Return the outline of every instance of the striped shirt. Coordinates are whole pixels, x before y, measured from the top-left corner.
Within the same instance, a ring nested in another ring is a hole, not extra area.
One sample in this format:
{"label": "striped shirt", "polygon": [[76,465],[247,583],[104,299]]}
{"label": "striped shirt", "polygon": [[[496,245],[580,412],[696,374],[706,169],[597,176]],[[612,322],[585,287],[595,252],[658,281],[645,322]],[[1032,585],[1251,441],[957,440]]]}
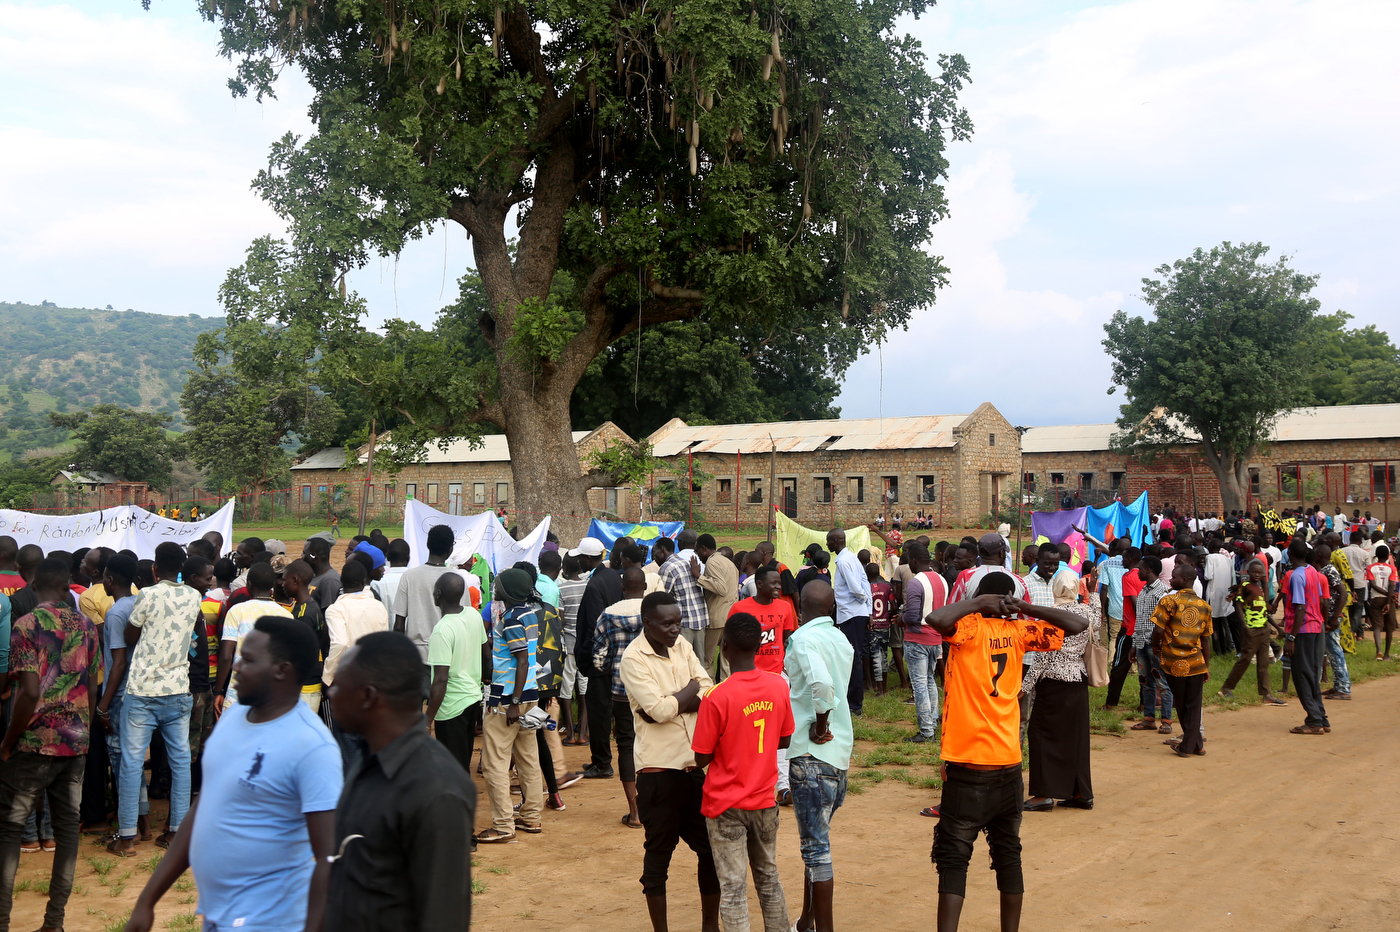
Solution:
{"label": "striped shirt", "polygon": [[575,580],[561,579],[558,584],[561,603],[559,607],[562,619],[564,640],[567,651],[572,653],[575,647],[577,614],[588,582],[587,577]]}
{"label": "striped shirt", "polygon": [[1171,590],[1168,585],[1161,577],[1146,587],[1138,594],[1135,607],[1138,622],[1133,637],[1133,648],[1140,650],[1150,646],[1154,626],[1150,621],[1160,599]]}
{"label": "striped shirt", "polygon": [[607,607],[598,619],[595,630],[593,664],[600,673],[611,677],[613,699],[626,701],[627,693],[621,677],[621,657],[626,648],[641,634],[643,625],[640,599],[625,599]]}
{"label": "striped shirt", "polygon": [[678,554],[672,554],[661,567],[660,576],[667,592],[676,598],[681,610],[683,628],[702,629],[708,627],[708,609],[704,600],[704,592],[690,572],[689,563]]}

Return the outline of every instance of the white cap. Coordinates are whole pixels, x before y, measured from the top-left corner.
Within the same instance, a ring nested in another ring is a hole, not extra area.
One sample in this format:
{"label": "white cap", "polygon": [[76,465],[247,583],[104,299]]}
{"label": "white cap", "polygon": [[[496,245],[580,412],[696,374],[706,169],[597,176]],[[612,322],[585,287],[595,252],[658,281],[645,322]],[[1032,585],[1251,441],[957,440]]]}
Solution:
{"label": "white cap", "polygon": [[580,541],[578,546],[567,552],[569,556],[578,556],[585,555],[595,557],[600,557],[604,555],[606,551],[604,544],[598,539],[591,537],[585,537]]}

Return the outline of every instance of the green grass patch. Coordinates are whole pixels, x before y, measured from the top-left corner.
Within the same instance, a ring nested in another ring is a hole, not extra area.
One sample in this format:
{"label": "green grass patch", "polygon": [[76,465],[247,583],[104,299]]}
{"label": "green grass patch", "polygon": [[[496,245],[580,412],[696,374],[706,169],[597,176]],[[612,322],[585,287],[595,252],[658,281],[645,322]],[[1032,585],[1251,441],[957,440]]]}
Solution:
{"label": "green grass patch", "polygon": [[487,871],[494,874],[505,875],[512,873],[509,867],[501,865],[497,865],[486,868]]}
{"label": "green grass patch", "polygon": [[166,928],[175,932],[197,932],[200,926],[197,914],[192,911],[173,916],[165,922]]}
{"label": "green grass patch", "polygon": [[186,871],[174,884],[175,889],[181,891],[187,891],[194,889],[194,880],[190,871]]}
{"label": "green grass patch", "polygon": [[140,861],[138,867],[147,872],[153,872],[159,865],[163,857],[161,854],[154,854]]}
{"label": "green grass patch", "polygon": [[486,884],[475,878],[473,878],[471,882],[472,894],[476,896],[484,895],[489,889]]}
{"label": "green grass patch", "polygon": [[105,922],[102,927],[102,932],[122,932],[130,918],[130,912],[120,918]]}
{"label": "green grass patch", "polygon": [[96,874],[102,878],[106,878],[117,862],[114,858],[100,856],[86,858],[89,865]]}

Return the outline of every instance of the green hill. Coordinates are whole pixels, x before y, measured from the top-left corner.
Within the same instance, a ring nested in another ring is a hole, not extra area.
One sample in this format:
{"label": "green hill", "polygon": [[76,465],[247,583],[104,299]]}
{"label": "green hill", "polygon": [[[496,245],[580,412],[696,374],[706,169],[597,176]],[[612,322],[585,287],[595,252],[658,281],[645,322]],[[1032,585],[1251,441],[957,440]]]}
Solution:
{"label": "green hill", "polygon": [[83,409],[104,402],[146,410],[171,412],[179,423],[179,401],[197,334],[223,326],[223,318],[176,317],[126,310],[61,308],[47,304],[40,306],[0,302],[0,327],[7,336],[0,344],[0,459],[9,459],[34,450],[49,450],[65,444],[70,432],[49,426],[45,412]]}

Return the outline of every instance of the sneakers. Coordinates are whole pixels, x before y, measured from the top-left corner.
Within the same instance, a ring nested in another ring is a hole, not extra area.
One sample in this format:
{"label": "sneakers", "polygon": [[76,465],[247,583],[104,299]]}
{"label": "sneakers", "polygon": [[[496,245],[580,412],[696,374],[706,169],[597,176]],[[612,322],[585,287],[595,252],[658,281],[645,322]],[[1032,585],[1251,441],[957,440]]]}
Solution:
{"label": "sneakers", "polygon": [[919,733],[914,733],[916,734],[904,738],[903,741],[909,743],[926,743],[934,739]]}
{"label": "sneakers", "polygon": [[558,781],[558,786],[560,790],[570,787],[582,781],[584,778],[582,774],[575,772],[567,772],[562,779]]}
{"label": "sneakers", "polygon": [[563,811],[567,808],[560,793],[548,794],[545,804],[547,808],[557,811]]}

